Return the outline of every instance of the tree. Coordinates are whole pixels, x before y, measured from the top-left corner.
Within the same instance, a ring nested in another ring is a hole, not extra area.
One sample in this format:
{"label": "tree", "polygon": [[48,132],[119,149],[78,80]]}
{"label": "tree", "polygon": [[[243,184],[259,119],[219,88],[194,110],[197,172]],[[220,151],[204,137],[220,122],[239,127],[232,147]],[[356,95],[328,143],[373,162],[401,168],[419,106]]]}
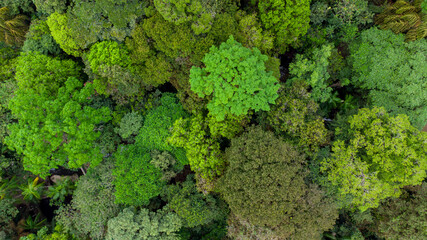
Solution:
{"label": "tree", "polygon": [[155,212],[148,210],[150,209],[143,208],[137,211],[133,208],[126,208],[116,216],[108,221],[108,231],[106,236],[106,240],[115,240],[119,239],[124,240],[148,240],[153,239],[176,240],[182,239],[177,235],[181,227],[181,220],[175,213],[162,209]]}
{"label": "tree", "polygon": [[395,34],[402,33],[406,33],[406,41],[413,41],[417,39],[425,38],[427,35],[427,17],[426,13],[423,13],[421,7],[423,0],[417,0],[408,2],[404,0],[398,0],[393,4],[384,9],[384,11],[376,16],[375,21],[376,24],[380,25],[380,28],[386,30],[392,30]]}
{"label": "tree", "polygon": [[118,150],[115,154],[116,160],[116,167],[114,171],[116,178],[114,182],[116,190],[116,202],[138,206],[148,204],[150,199],[160,194],[162,189],[166,184],[161,165],[159,164],[153,164],[152,160],[152,151],[169,151],[177,160],[176,164],[182,168],[187,162],[185,155],[183,155],[181,150],[169,144],[166,140],[170,136],[169,129],[175,120],[186,115],[181,105],[177,103],[177,99],[171,94],[165,92],[159,100],[161,105],[147,112],[143,126],[140,128],[138,136],[135,139],[135,144],[124,146],[120,146]]}
{"label": "tree", "polygon": [[276,100],[276,103],[268,113],[268,122],[276,132],[281,133],[295,141],[301,148],[308,152],[314,152],[319,149],[319,147],[328,143],[328,132],[324,125],[324,121],[318,116],[316,114],[318,107],[317,103],[311,99],[311,94],[307,92],[307,84],[303,81],[294,81],[291,86],[283,86],[279,91],[279,96]]}
{"label": "tree", "polygon": [[427,123],[427,68],[425,68],[425,60],[427,52],[427,46],[425,38],[410,42],[404,42],[404,36],[394,34],[390,31],[379,30],[374,27],[361,33],[360,40],[350,47],[353,70],[352,84],[368,91],[368,99],[372,106],[383,107],[394,115],[400,114],[404,114],[408,115],[411,122],[416,128],[420,129]]}
{"label": "tree", "polygon": [[61,53],[61,49],[59,45],[55,41],[51,35],[47,22],[42,20],[34,20],[31,24],[29,30],[26,35],[26,39],[22,48],[23,52],[28,52],[37,51],[43,54],[48,55],[58,55]]}
{"label": "tree", "polygon": [[379,236],[388,239],[422,239],[427,238],[427,213],[425,210],[427,204],[425,200],[427,197],[427,183],[423,183],[420,185],[405,189],[399,198],[395,199],[390,199],[382,204],[381,204],[379,208],[373,211],[376,220],[375,225],[376,231]]}
{"label": "tree", "polygon": [[191,23],[191,27],[195,34],[207,33],[211,28],[211,26],[214,21],[214,17],[218,11],[221,7],[216,1],[208,0],[209,1],[197,0],[188,1],[186,0],[154,0],[154,4],[158,12],[162,15],[165,20],[172,22],[178,25],[184,23],[189,22]]}
{"label": "tree", "polygon": [[162,171],[150,163],[151,159],[150,153],[145,149],[135,144],[136,145],[122,146],[118,146],[118,151],[114,154],[116,161],[115,167],[113,174],[115,177],[114,183],[115,189],[116,203],[136,206],[147,205],[150,199],[159,195],[166,183],[162,178]]}
{"label": "tree", "polygon": [[207,106],[211,114],[215,116],[219,122],[228,114],[239,116],[248,114],[248,110],[263,110],[267,111],[270,110],[269,104],[274,104],[274,101],[277,97],[277,91],[279,87],[277,80],[271,73],[265,70],[265,62],[269,58],[261,53],[257,48],[249,49],[244,47],[231,36],[226,42],[222,43],[219,48],[212,46],[209,53],[205,55],[202,61],[206,67],[204,68],[193,67],[190,72],[190,78],[191,90],[198,94],[199,97],[208,97],[210,100]]}
{"label": "tree", "polygon": [[218,189],[228,204],[233,214],[241,220],[248,221],[255,226],[269,229],[275,237],[282,239],[319,239],[324,231],[332,227],[338,215],[336,206],[330,198],[325,197],[324,193],[314,185],[307,186],[303,179],[307,174],[303,167],[305,157],[298,152],[289,144],[275,137],[273,133],[264,131],[259,127],[251,127],[239,137],[232,139],[231,144],[225,153],[229,166],[218,182]]}
{"label": "tree", "polygon": [[100,109],[95,109],[86,105],[91,102],[90,98],[94,91],[93,84],[87,83],[83,88],[83,84],[75,78],[71,77],[65,82],[65,86],[58,89],[57,94],[51,95],[47,94],[43,88],[41,93],[34,89],[30,88],[21,88],[16,91],[14,98],[10,100],[9,107],[14,115],[20,122],[9,125],[10,135],[5,140],[9,147],[24,155],[23,162],[25,169],[37,175],[44,177],[48,176],[50,168],[56,168],[59,166],[67,166],[70,168],[78,168],[87,163],[91,163],[91,167],[95,167],[102,159],[99,147],[94,146],[95,140],[99,137],[100,133],[95,131],[96,124],[109,121],[111,118],[109,109],[105,107]]}
{"label": "tree", "polygon": [[258,3],[258,7],[260,15],[260,18],[265,29],[270,31],[276,35],[275,44],[278,49],[279,53],[284,53],[288,44],[295,43],[298,39],[298,37],[305,35],[309,27],[310,17],[310,0],[303,0],[299,1],[289,0],[260,0]]}
{"label": "tree", "polygon": [[49,27],[51,34],[54,39],[59,45],[66,53],[77,57],[81,56],[83,51],[85,48],[84,44],[77,42],[73,35],[72,30],[68,27],[67,22],[68,24],[68,18],[66,14],[62,14],[55,12],[49,16],[46,21]]}
{"label": "tree", "polygon": [[116,216],[120,212],[121,208],[119,205],[114,204],[114,191],[112,171],[114,166],[109,158],[96,168],[89,169],[86,175],[80,177],[70,205],[60,207],[55,218],[59,224],[63,226],[65,231],[70,233],[78,239],[84,239],[89,236],[91,239],[98,240],[105,239],[106,229],[108,220]]}
{"label": "tree", "polygon": [[30,14],[34,12],[34,8],[33,1],[31,0],[0,0],[0,7],[8,7],[10,10],[11,15],[16,15],[22,13]]}
{"label": "tree", "polygon": [[363,108],[355,116],[349,117],[347,131],[338,128],[335,134],[340,135],[341,130],[345,136],[349,136],[348,140],[338,140],[333,144],[331,157],[323,160],[321,170],[327,173],[329,181],[336,186],[341,194],[352,196],[351,205],[363,211],[372,208],[378,207],[380,202],[389,197],[397,197],[401,194],[400,187],[420,184],[426,176],[427,162],[426,148],[427,133],[421,132],[411,125],[407,116],[401,115],[394,117],[389,116],[384,108],[375,107],[371,109]]}
{"label": "tree", "polygon": [[178,215],[182,220],[184,227],[192,228],[203,225],[211,224],[213,221],[220,220],[226,217],[227,212],[220,207],[219,201],[209,194],[205,195],[198,191],[193,181],[193,176],[189,175],[184,183],[178,183],[174,185],[169,185],[166,189],[164,195],[165,195],[164,199],[168,202],[167,207]]}
{"label": "tree", "polygon": [[8,7],[2,7],[0,10],[0,41],[10,45],[20,45],[24,42],[26,31],[28,30],[27,17],[24,15],[19,15],[15,16],[11,14]]}
{"label": "tree", "polygon": [[46,15],[50,15],[54,13],[55,12],[59,12],[57,13],[62,14],[66,11],[67,7],[67,1],[61,0],[33,0],[35,7],[36,5],[37,11],[38,12],[43,13]]}

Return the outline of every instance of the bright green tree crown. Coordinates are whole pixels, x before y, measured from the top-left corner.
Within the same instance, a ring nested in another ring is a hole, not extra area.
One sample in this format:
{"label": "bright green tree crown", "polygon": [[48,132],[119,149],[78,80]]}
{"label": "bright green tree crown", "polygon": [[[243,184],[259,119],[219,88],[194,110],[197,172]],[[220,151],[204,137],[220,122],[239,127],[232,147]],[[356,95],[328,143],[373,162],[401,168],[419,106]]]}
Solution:
{"label": "bright green tree crown", "polygon": [[190,78],[191,90],[198,94],[202,98],[208,96],[210,97],[210,101],[207,106],[210,112],[220,121],[224,119],[226,114],[232,114],[238,116],[247,114],[250,109],[257,111],[261,110],[270,111],[269,103],[274,104],[275,100],[278,96],[277,92],[279,88],[278,82],[271,72],[267,72],[265,66],[268,57],[262,54],[257,48],[249,49],[244,47],[231,36],[228,40],[221,44],[219,48],[212,46],[209,53],[205,55],[202,61],[206,67],[204,68],[193,67],[190,72]]}

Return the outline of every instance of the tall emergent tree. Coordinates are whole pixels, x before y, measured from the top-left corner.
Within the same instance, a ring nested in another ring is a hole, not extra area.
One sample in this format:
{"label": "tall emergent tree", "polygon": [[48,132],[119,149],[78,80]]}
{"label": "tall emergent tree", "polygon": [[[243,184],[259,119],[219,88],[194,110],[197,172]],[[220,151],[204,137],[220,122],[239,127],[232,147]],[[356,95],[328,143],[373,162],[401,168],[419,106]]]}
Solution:
{"label": "tall emergent tree", "polygon": [[427,164],[427,133],[419,131],[411,125],[406,115],[400,115],[391,118],[384,108],[375,107],[371,109],[363,108],[348,120],[349,126],[345,130],[337,129],[337,135],[342,134],[348,136],[348,140],[338,140],[333,144],[331,157],[326,159],[322,162],[322,170],[327,173],[328,177],[332,184],[338,186],[338,191],[342,194],[352,196],[351,204],[363,211],[377,207],[381,201],[389,197],[399,197],[401,187],[420,184],[426,176]]}
{"label": "tall emergent tree", "polygon": [[206,67],[204,68],[193,67],[190,72],[190,78],[191,90],[198,94],[199,97],[206,97],[210,100],[207,106],[211,114],[215,116],[218,121],[222,121],[228,113],[237,116],[246,115],[249,110],[270,110],[269,104],[274,104],[274,100],[278,97],[277,92],[279,88],[278,82],[271,72],[266,71],[265,63],[268,59],[267,55],[262,55],[260,51],[256,48],[250,49],[244,47],[231,36],[228,40],[221,44],[219,48],[212,46],[209,53],[205,55],[202,61]]}
{"label": "tall emergent tree", "polygon": [[223,195],[233,214],[239,219],[261,228],[267,228],[275,238],[269,239],[320,239],[323,232],[333,226],[338,215],[337,209],[333,201],[314,185],[307,186],[303,178],[308,174],[303,166],[305,157],[294,149],[291,145],[279,139],[271,132],[267,132],[258,127],[251,127],[247,132],[231,140],[231,147],[226,150],[226,155],[229,165],[224,175],[219,181],[219,190]]}
{"label": "tall emergent tree", "polygon": [[98,109],[88,106],[91,101],[91,97],[94,92],[93,84],[87,83],[83,87],[83,83],[73,76],[78,76],[78,68],[75,63],[70,60],[61,61],[35,52],[30,52],[19,59],[16,77],[19,88],[14,92],[14,96],[9,103],[9,107],[13,114],[19,121],[9,126],[10,135],[5,141],[11,148],[24,155],[23,161],[25,169],[43,177],[47,176],[50,169],[60,166],[66,166],[70,168],[78,168],[87,163],[91,163],[91,166],[95,166],[103,159],[100,150],[94,144],[100,133],[96,131],[96,124],[109,121],[111,118],[109,109],[105,107]]}
{"label": "tall emergent tree", "polygon": [[354,76],[351,83],[356,86],[368,90],[368,99],[372,105],[384,107],[388,111],[395,115],[400,114],[404,114],[408,115],[411,122],[416,128],[421,129],[427,122],[427,70],[426,66],[427,48],[427,39],[421,39],[410,42],[405,42],[403,34],[397,35],[389,30],[381,30],[372,28],[361,33],[360,40],[354,43],[351,47],[351,57],[353,65]]}

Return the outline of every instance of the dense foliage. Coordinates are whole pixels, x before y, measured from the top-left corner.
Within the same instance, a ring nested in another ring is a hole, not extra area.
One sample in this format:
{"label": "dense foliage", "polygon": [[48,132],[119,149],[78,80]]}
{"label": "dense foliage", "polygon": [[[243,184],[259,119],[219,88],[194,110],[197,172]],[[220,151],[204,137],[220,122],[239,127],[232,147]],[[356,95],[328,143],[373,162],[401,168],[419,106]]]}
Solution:
{"label": "dense foliage", "polygon": [[427,239],[426,203],[427,149],[427,0],[0,0],[0,240],[162,240],[266,240]]}

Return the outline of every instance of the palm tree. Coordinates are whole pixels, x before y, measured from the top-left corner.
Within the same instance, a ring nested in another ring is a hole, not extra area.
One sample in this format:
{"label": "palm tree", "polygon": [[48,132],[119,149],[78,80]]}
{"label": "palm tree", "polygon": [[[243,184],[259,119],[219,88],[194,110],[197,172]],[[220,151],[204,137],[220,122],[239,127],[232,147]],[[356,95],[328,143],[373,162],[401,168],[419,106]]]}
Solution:
{"label": "palm tree", "polygon": [[20,45],[24,42],[25,38],[26,31],[28,30],[27,17],[23,15],[11,16],[8,7],[2,7],[0,10],[0,41],[4,42],[9,45]]}

